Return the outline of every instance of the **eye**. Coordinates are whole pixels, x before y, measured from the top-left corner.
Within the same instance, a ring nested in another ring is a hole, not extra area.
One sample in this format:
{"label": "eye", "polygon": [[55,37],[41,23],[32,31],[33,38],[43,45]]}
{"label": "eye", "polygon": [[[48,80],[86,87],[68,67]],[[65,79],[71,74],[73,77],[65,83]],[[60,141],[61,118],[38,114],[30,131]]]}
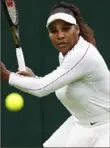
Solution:
{"label": "eye", "polygon": [[61,29],[66,32],[70,30],[72,28],[70,26],[66,26]]}
{"label": "eye", "polygon": [[49,29],[49,32],[53,34],[54,34],[58,31],[55,29]]}

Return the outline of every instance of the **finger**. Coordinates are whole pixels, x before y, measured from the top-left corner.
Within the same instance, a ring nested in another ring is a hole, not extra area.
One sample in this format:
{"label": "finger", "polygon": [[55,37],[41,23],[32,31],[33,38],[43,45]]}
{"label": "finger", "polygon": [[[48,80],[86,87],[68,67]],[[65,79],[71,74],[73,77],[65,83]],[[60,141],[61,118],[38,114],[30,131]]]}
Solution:
{"label": "finger", "polygon": [[28,67],[26,67],[26,71],[30,71],[32,70]]}
{"label": "finger", "polygon": [[22,75],[27,74],[23,71],[19,71],[15,73],[18,74]]}

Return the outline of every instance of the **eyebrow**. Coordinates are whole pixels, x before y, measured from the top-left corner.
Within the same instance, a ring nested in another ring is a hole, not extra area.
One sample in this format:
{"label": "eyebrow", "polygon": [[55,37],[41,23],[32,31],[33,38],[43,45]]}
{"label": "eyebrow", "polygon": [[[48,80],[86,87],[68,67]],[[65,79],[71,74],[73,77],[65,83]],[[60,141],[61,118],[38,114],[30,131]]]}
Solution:
{"label": "eyebrow", "polygon": [[[54,27],[57,25],[53,25],[51,24],[48,28],[48,30],[51,30],[57,27]],[[65,22],[64,21],[63,26],[71,26],[75,24],[71,24],[66,22]]]}

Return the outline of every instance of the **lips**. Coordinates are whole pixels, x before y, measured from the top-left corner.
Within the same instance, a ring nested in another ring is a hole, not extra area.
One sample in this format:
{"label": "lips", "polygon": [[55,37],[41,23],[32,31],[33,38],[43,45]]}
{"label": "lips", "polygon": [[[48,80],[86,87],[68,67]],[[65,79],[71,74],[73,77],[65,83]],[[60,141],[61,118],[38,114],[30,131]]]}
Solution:
{"label": "lips", "polygon": [[57,46],[62,47],[66,46],[68,44],[64,42],[61,42],[57,44]]}

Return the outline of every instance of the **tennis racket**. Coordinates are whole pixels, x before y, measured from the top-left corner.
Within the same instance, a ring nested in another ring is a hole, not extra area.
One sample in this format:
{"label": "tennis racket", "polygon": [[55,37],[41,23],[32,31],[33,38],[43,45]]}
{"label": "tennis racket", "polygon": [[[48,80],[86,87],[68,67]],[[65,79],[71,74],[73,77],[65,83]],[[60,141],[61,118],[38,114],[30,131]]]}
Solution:
{"label": "tennis racket", "polygon": [[9,26],[12,34],[14,43],[16,50],[16,54],[17,58],[18,66],[19,71],[25,71],[25,62],[23,53],[20,43],[19,29],[19,25],[18,12],[16,5],[16,0],[2,0],[2,2],[5,14],[8,21]]}

